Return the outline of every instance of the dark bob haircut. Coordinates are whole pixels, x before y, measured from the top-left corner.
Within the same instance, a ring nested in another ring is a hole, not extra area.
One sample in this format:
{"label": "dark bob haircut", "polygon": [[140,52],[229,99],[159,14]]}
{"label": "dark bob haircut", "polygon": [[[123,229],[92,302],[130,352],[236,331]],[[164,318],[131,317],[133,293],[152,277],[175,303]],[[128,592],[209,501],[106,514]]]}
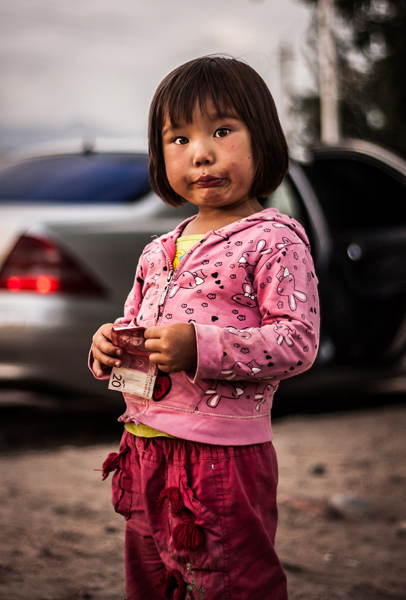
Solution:
{"label": "dark bob haircut", "polygon": [[166,174],[162,145],[162,128],[167,115],[174,126],[181,121],[191,122],[194,109],[198,104],[203,112],[209,100],[211,101],[220,115],[232,109],[245,124],[250,132],[253,155],[256,168],[251,193],[252,197],[265,197],[272,193],[281,183],[286,173],[289,161],[287,144],[280,123],[274,101],[268,87],[256,71],[244,62],[230,57],[213,55],[194,59],[177,68],[165,77],[157,89],[151,104],[148,130],[151,185],[155,192],[165,201],[173,206],[180,206],[184,201],[170,186]]}

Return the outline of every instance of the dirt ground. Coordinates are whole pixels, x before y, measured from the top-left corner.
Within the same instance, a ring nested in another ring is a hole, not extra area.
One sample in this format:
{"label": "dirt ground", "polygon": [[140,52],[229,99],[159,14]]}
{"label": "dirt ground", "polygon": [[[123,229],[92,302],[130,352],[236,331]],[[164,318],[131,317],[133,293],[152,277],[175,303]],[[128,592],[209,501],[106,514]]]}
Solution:
{"label": "dirt ground", "polygon": [[[274,423],[275,445],[279,458],[280,474],[277,549],[288,575],[290,600],[385,600],[406,598],[406,508],[405,504],[406,474],[406,404],[353,412],[286,417]],[[114,441],[91,445],[64,444],[42,449],[23,448],[15,452],[4,451],[5,444],[0,444],[0,521],[1,533],[0,556],[0,598],[7,600],[71,600],[76,599],[119,600],[124,596],[122,554],[123,538],[123,520],[111,509],[109,481],[102,482],[98,469],[109,452],[116,449]],[[53,425],[54,436],[63,435],[63,421]]]}

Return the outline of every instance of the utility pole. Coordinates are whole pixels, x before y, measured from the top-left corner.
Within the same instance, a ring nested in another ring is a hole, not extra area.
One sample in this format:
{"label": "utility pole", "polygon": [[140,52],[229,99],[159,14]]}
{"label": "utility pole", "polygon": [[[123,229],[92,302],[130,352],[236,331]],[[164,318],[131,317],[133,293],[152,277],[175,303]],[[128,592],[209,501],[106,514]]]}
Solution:
{"label": "utility pole", "polygon": [[321,141],[329,145],[339,143],[340,137],[338,95],[337,60],[334,28],[334,0],[318,0],[318,42],[319,64],[320,98],[321,122]]}

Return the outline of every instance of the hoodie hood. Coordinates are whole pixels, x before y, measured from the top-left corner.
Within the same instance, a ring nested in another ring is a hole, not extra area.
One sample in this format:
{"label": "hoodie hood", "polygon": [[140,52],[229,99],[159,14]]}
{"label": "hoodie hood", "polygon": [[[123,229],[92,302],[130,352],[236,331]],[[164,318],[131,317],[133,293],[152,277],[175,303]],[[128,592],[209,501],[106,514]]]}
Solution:
{"label": "hoodie hood", "polygon": [[[281,213],[275,208],[268,208],[225,226],[217,230],[210,231],[203,237],[204,241],[210,234],[226,240],[230,237],[258,224],[263,224],[268,221],[273,227],[288,228],[292,230],[305,245],[308,249],[310,246],[309,239],[302,225],[293,218],[287,215]],[[183,231],[187,224],[194,220],[197,216],[192,216],[184,221],[172,231],[156,239],[153,243],[159,241],[165,246],[170,239],[174,244],[177,238],[181,236]]]}

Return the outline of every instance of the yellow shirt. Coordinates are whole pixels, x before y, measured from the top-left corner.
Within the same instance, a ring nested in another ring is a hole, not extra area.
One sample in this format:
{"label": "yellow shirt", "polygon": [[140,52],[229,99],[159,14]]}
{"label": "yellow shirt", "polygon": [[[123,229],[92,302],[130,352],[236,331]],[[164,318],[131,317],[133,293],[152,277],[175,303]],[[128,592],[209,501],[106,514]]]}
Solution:
{"label": "yellow shirt", "polygon": [[[201,235],[190,235],[188,236],[183,236],[178,238],[176,242],[176,253],[173,262],[173,269],[176,269],[182,259],[191,248],[200,240],[205,236]],[[150,438],[155,437],[174,437],[170,435],[152,428],[144,424],[126,423],[124,428],[131,433],[137,436]]]}
{"label": "yellow shirt", "polygon": [[199,240],[203,239],[204,235],[190,235],[188,236],[183,236],[178,238],[176,242],[176,253],[173,262],[173,269],[176,269],[182,259],[186,254]]}

